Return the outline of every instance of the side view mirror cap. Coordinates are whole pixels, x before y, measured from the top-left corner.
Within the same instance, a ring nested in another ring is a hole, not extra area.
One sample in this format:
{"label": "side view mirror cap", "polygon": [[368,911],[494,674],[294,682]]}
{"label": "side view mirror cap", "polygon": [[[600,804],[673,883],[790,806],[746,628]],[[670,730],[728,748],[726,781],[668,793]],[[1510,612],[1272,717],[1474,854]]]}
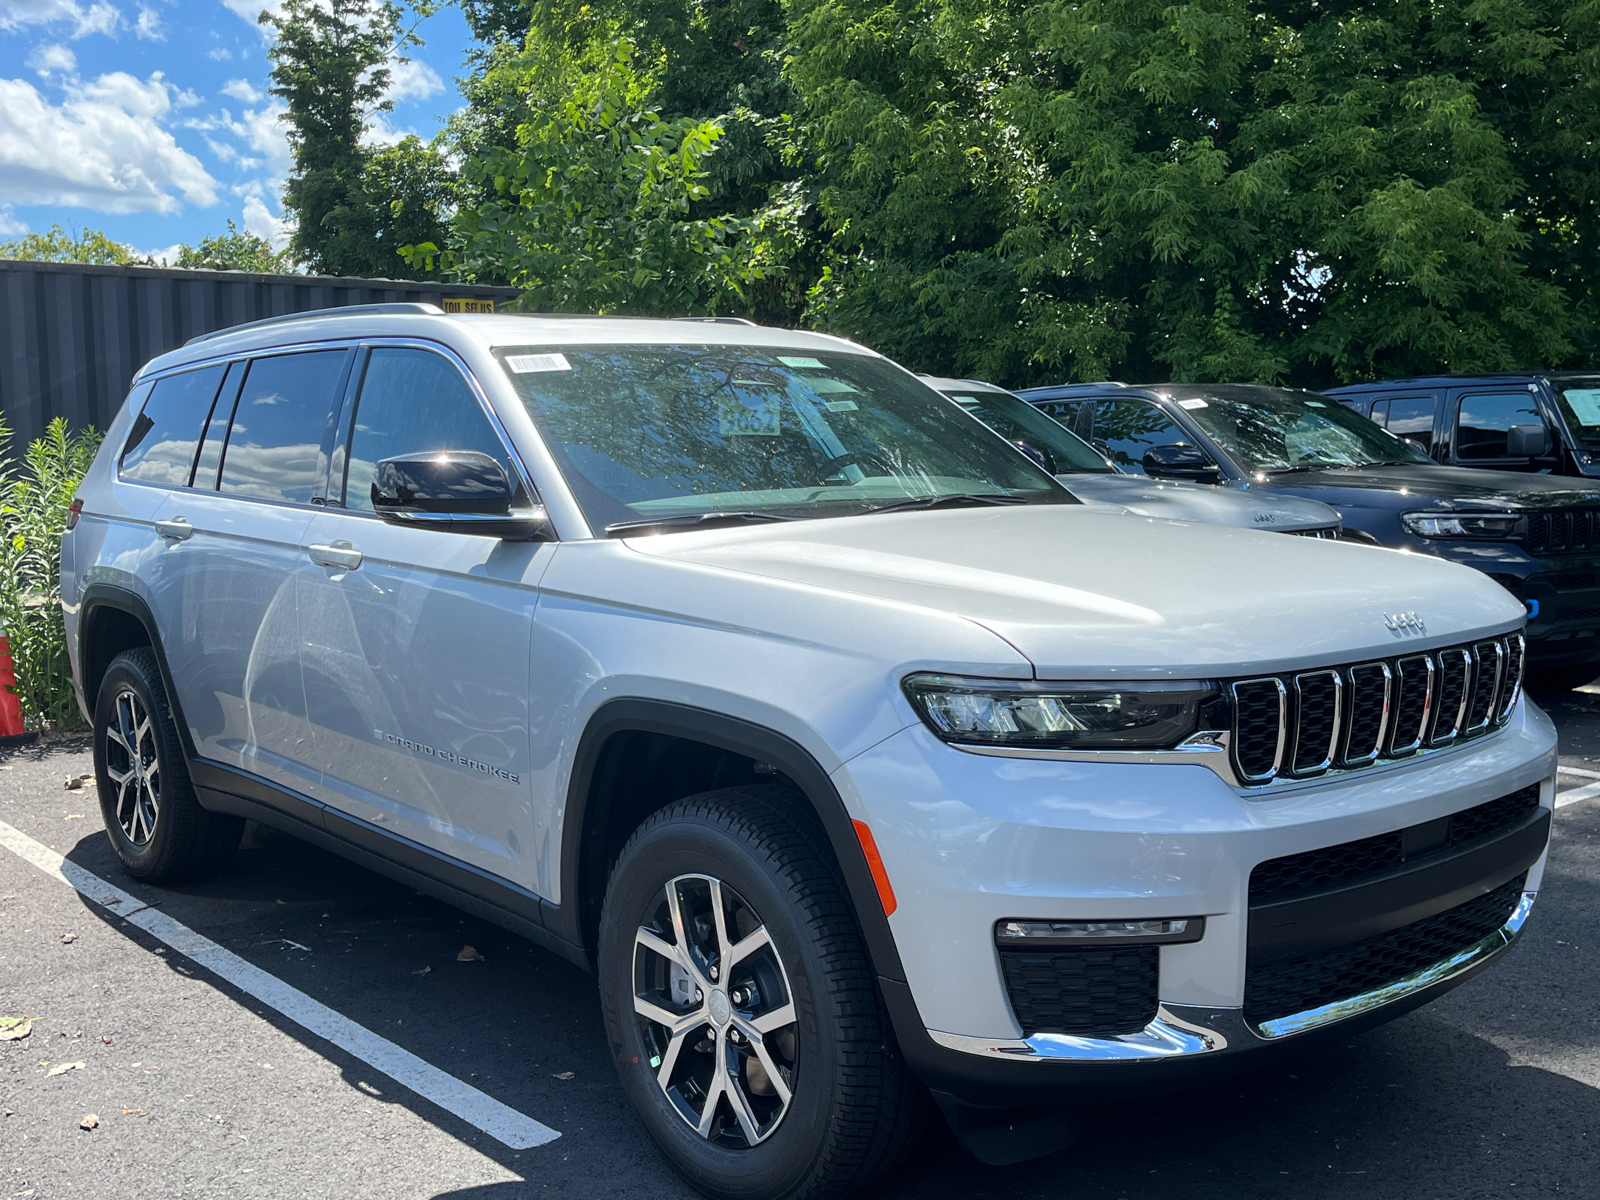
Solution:
{"label": "side view mirror cap", "polygon": [[1145,452],[1141,461],[1146,474],[1151,477],[1215,483],[1220,477],[1220,468],[1201,447],[1178,443],[1151,447]]}
{"label": "side view mirror cap", "polygon": [[1536,458],[1546,456],[1551,450],[1551,438],[1549,429],[1543,424],[1512,425],[1507,432],[1507,456]]}
{"label": "side view mirror cap", "polygon": [[471,533],[508,540],[548,540],[552,533],[543,507],[512,510],[513,488],[502,463],[478,450],[441,450],[391,457],[378,461],[371,487],[371,501],[375,512],[392,523],[439,531]]}
{"label": "side view mirror cap", "polygon": [[1036,446],[1023,439],[1012,439],[1012,445],[1040,467],[1052,475],[1056,474],[1056,465],[1053,457],[1047,449]]}

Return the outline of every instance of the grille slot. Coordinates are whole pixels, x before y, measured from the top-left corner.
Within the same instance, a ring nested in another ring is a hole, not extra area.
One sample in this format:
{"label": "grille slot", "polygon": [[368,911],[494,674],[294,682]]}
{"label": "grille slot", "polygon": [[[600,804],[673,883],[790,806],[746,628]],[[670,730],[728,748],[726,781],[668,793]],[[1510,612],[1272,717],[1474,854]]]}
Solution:
{"label": "grille slot", "polygon": [[1482,896],[1389,933],[1314,954],[1273,961],[1246,968],[1245,1013],[1248,1020],[1259,1023],[1341,1001],[1390,984],[1466,950],[1507,923],[1521,897],[1525,874]]}
{"label": "grille slot", "polygon": [[1413,752],[1422,745],[1433,700],[1435,668],[1431,657],[1424,654],[1401,658],[1396,665],[1396,684],[1398,695],[1395,702],[1392,729],[1389,740],[1389,755],[1399,756]]}
{"label": "grille slot", "polygon": [[1430,737],[1430,745],[1441,745],[1453,740],[1464,728],[1471,676],[1471,655],[1465,649],[1453,648],[1439,652],[1437,656],[1439,664],[1438,694],[1433,732]]}
{"label": "grille slot", "polygon": [[1250,786],[1263,785],[1280,778],[1305,778],[1332,769],[1356,769],[1379,760],[1429,751],[1486,732],[1508,720],[1518,700],[1527,649],[1521,633],[1473,644],[1282,676],[1253,677],[1226,684],[1234,709],[1230,748],[1237,779]]}
{"label": "grille slot", "polygon": [[1276,775],[1282,764],[1286,727],[1286,687],[1279,678],[1271,677],[1241,681],[1232,685],[1235,708],[1235,763],[1241,776],[1247,780],[1265,782]]}
{"label": "grille slot", "polygon": [[1596,512],[1592,509],[1567,509],[1554,511],[1529,513],[1527,541],[1529,549],[1535,553],[1578,553],[1594,549],[1596,544]]}
{"label": "grille slot", "polygon": [[1295,748],[1292,758],[1292,771],[1296,774],[1313,774],[1325,770],[1331,765],[1337,749],[1337,736],[1341,718],[1343,682],[1337,670],[1297,674],[1294,679],[1297,718]]}
{"label": "grille slot", "polygon": [[1013,1011],[1025,1034],[1057,1033],[1087,1036],[1106,1036],[1140,1032],[1156,1017],[1158,1006],[1159,946],[1139,946],[1032,949],[999,947],[1002,970]]}

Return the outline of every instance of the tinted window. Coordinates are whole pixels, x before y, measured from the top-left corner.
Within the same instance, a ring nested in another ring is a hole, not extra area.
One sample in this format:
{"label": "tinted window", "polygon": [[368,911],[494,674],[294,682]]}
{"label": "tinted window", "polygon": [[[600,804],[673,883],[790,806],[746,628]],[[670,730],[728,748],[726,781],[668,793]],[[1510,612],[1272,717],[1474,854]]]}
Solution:
{"label": "tinted window", "polygon": [[180,486],[188,486],[199,438],[226,368],[218,365],[159,379],[132,428],[122,456],[121,471],[124,478]]}
{"label": "tinted window", "polygon": [[1389,408],[1389,400],[1379,400],[1373,404],[1370,415],[1370,419],[1381,427],[1387,428]]}
{"label": "tinted window", "polygon": [[500,461],[515,488],[518,478],[498,436],[456,366],[437,354],[415,349],[379,348],[372,351],[362,385],[351,438],[345,505],[352,510],[372,512],[371,485],[377,462],[385,458],[432,450],[477,450]]}
{"label": "tinted window", "polygon": [[1050,416],[1010,393],[975,391],[948,393],[955,402],[1013,443],[1025,443],[1045,460],[1045,465],[1055,473],[1085,472],[1112,473],[1111,469],[1095,450]]}
{"label": "tinted window", "polygon": [[1093,405],[1087,401],[1048,401],[1038,404],[1036,407],[1086,441],[1090,439],[1092,431]]}
{"label": "tinted window", "polygon": [[1426,448],[1432,445],[1435,419],[1436,399],[1432,395],[1392,397],[1374,406],[1374,419],[1377,420],[1377,408],[1382,405],[1388,418],[1380,423],[1392,433],[1400,437],[1409,439]]}
{"label": "tinted window", "polygon": [[1600,445],[1600,377],[1565,380],[1556,387],[1558,402],[1571,432],[1584,446],[1592,449]]}
{"label": "tinted window", "polygon": [[1127,472],[1143,475],[1142,455],[1153,446],[1173,444],[1191,444],[1192,439],[1153,404],[1131,400],[1103,400],[1095,403],[1094,439],[1107,447],[1117,465]]}
{"label": "tinted window", "polygon": [[1463,396],[1459,406],[1455,450],[1456,458],[1463,460],[1472,460],[1505,457],[1507,452],[1507,430],[1514,425],[1539,425],[1543,423],[1532,394],[1523,390],[1518,392],[1490,393]]}
{"label": "tinted window", "polygon": [[219,490],[234,494],[306,504],[318,491],[323,469],[322,448],[346,351],[338,350],[276,356],[252,361],[237,403],[223,459]]}
{"label": "tinted window", "polygon": [[229,365],[229,371],[216,400],[206,427],[195,469],[193,487],[215,490],[217,486],[218,470],[234,409],[234,403],[247,363],[235,362]]}

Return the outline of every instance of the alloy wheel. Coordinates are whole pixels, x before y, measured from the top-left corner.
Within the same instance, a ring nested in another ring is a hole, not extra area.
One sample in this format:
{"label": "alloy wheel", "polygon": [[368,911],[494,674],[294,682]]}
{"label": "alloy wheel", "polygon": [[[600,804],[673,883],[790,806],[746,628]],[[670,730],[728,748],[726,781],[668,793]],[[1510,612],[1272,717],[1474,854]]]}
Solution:
{"label": "alloy wheel", "polygon": [[772,939],[755,910],[726,883],[706,875],[682,875],[667,882],[648,923],[637,929],[634,948],[634,1007],[657,1083],[679,1116],[704,1139],[732,1149],[753,1148],[771,1135],[788,1111],[796,1084],[797,1018],[787,973]]}
{"label": "alloy wheel", "polygon": [[160,783],[160,761],[157,753],[154,722],[141,699],[132,689],[124,688],[115,697],[113,718],[105,730],[105,768],[108,779],[116,790],[115,801],[116,820],[130,843],[141,847],[148,844],[153,834],[159,809]]}

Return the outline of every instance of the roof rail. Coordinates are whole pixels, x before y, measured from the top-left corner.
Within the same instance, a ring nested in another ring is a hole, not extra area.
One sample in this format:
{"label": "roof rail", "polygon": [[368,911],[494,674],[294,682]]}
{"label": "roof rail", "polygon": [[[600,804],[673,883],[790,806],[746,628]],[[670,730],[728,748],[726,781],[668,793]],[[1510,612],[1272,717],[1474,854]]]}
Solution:
{"label": "roof rail", "polygon": [[388,302],[342,306],[309,310],[251,321],[198,335],[185,342],[185,346],[191,345],[244,330],[309,319],[348,314],[375,315],[390,313],[404,313],[434,315],[444,315],[441,307],[425,302]]}
{"label": "roof rail", "polygon": [[684,317],[669,318],[676,321],[710,323],[723,323],[738,324],[748,326],[756,326],[756,322],[745,318],[730,316],[684,316]]}

